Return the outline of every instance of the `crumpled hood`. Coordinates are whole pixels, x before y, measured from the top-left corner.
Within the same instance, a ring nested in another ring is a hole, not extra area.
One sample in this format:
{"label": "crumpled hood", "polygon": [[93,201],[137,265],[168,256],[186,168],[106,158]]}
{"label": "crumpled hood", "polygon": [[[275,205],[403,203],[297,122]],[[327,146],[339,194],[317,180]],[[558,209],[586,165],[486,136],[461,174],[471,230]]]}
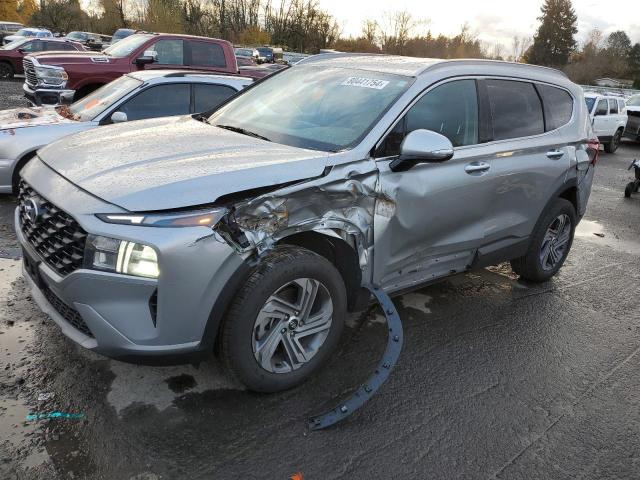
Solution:
{"label": "crumpled hood", "polygon": [[327,163],[328,153],[290,147],[265,141],[215,127],[187,116],[155,119],[103,127],[67,137],[40,150],[38,155],[49,166],[79,187],[104,200],[128,210],[136,212],[182,208],[210,203],[224,195],[245,190],[315,177],[322,174]]}
{"label": "crumpled hood", "polygon": [[0,111],[0,130],[8,130],[20,128],[38,126],[72,122],[72,120],[67,119],[58,114],[54,108],[50,107],[41,107],[29,108],[26,107]]}

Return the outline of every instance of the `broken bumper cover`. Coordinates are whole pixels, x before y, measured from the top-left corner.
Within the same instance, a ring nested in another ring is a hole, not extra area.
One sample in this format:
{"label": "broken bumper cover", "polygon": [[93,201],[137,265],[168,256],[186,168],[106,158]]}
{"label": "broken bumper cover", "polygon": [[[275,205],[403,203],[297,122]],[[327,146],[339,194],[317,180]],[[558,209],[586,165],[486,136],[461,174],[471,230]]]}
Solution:
{"label": "broken bumper cover", "polygon": [[23,85],[23,90],[25,98],[31,103],[37,106],[40,106],[44,104],[50,105],[65,104],[72,104],[76,90],[49,88],[33,88],[25,82]]}
{"label": "broken bumper cover", "polygon": [[[20,229],[18,213],[16,209],[15,223],[17,235],[24,252],[23,273],[38,306],[53,319],[65,335],[83,347],[111,357],[144,361],[144,357],[185,357],[185,362],[194,354],[207,350],[214,340],[205,338],[205,332],[215,335],[216,329],[207,328],[208,322],[219,322],[220,318],[211,318],[212,309],[226,282],[243,263],[242,258],[212,230],[204,236],[200,227],[195,237],[191,228],[175,229],[103,225],[111,230],[110,235],[151,245],[157,250],[161,273],[158,280],[87,269],[78,269],[65,276],[61,276],[43,261],[25,238]],[[88,232],[100,227],[101,221],[96,218],[87,223],[83,215],[77,219]],[[104,230],[95,233],[105,235]]]}

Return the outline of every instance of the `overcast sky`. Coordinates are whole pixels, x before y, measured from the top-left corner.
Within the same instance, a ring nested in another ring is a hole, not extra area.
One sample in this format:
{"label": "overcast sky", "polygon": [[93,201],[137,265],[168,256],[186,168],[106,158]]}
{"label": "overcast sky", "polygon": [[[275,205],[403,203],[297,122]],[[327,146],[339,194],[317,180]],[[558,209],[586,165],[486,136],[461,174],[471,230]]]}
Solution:
{"label": "overcast sky", "polygon": [[[343,29],[341,34],[357,36],[361,32],[362,22],[367,18],[380,21],[385,11],[407,9],[414,17],[425,22],[420,28],[424,31],[431,29],[432,33],[450,35],[458,33],[462,25],[467,22],[480,39],[490,44],[498,42],[511,46],[513,35],[532,36],[537,28],[542,0],[430,0],[319,0],[320,6],[334,15]],[[578,40],[582,40],[592,28],[597,27],[606,33],[618,30],[625,30],[633,42],[640,42],[640,0],[572,0],[578,17]]]}

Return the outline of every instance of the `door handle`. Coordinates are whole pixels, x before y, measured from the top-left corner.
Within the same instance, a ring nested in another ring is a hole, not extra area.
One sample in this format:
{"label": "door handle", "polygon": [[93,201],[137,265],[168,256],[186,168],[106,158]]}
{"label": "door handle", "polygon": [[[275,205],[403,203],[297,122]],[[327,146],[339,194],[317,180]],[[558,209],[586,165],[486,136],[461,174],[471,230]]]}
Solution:
{"label": "door handle", "polygon": [[547,151],[546,155],[548,158],[556,160],[556,159],[560,159],[560,158],[565,155],[563,154],[566,153],[560,150],[552,150],[548,152]]}
{"label": "door handle", "polygon": [[490,164],[485,162],[473,162],[471,163],[466,165],[464,169],[466,173],[471,174],[478,173],[486,171],[490,169]]}

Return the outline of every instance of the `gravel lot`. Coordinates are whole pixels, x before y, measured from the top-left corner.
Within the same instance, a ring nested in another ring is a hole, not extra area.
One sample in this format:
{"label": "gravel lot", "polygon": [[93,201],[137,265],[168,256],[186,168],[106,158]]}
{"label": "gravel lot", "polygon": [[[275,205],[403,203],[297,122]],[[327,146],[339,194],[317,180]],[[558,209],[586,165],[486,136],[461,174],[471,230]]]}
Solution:
{"label": "gravel lot", "polygon": [[[305,479],[472,478],[534,479],[637,479],[640,471],[640,243],[640,196],[625,201],[621,193],[632,175],[625,170],[632,158],[640,156],[640,145],[626,143],[615,155],[602,154],[587,215],[580,225],[571,254],[559,275],[545,285],[533,286],[518,282],[505,265],[468,274],[393,299],[404,322],[406,341],[399,364],[377,396],[347,421],[326,431],[308,433],[304,421],[352,391],[372,370],[386,342],[383,318],[375,309],[350,321],[345,340],[327,368],[303,386],[282,394],[258,395],[244,391],[224,377],[214,359],[197,366],[153,367],[126,364],[100,357],[73,345],[34,305],[22,281],[12,225],[14,198],[0,197],[0,477],[4,479],[285,479],[300,471]],[[0,106],[5,108],[20,102],[20,82],[0,82]],[[82,414],[83,418],[24,421],[28,413],[56,411]]]}

